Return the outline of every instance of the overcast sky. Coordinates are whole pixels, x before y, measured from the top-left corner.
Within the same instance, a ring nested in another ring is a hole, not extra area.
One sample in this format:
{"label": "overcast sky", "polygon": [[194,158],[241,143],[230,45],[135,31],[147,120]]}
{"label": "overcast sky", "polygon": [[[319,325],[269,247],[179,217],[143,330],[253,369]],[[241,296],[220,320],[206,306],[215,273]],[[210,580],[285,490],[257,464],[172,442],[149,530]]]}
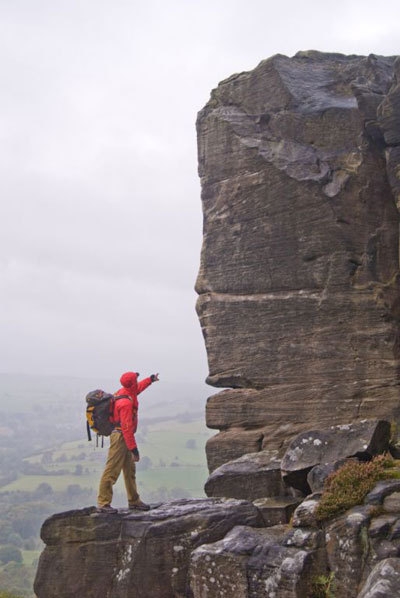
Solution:
{"label": "overcast sky", "polygon": [[184,383],[202,383],[207,375],[206,354],[195,310],[196,296],[193,289],[199,264],[202,221],[196,150],[195,116],[208,100],[211,89],[231,74],[254,68],[261,60],[279,52],[290,56],[306,49],[347,53],[392,55],[399,53],[400,2],[392,0],[281,1],[237,0],[0,0],[0,183],[1,205],[0,234],[0,372],[21,372],[48,375],[119,377],[120,372],[131,368],[144,374],[160,371],[162,379]]}

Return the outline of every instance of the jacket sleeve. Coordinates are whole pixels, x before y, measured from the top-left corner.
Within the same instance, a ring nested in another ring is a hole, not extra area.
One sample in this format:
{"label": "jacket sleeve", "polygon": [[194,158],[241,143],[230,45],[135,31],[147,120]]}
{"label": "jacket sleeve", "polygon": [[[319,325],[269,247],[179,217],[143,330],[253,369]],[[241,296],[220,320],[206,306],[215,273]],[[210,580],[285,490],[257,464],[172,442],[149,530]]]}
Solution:
{"label": "jacket sleeve", "polygon": [[152,384],[151,376],[142,380],[137,383],[137,394],[141,393],[144,390],[149,386]]}
{"label": "jacket sleeve", "polygon": [[132,403],[129,401],[124,402],[124,403],[120,405],[118,410],[120,419],[121,429],[126,446],[130,450],[137,448],[137,446],[134,434],[133,407]]}

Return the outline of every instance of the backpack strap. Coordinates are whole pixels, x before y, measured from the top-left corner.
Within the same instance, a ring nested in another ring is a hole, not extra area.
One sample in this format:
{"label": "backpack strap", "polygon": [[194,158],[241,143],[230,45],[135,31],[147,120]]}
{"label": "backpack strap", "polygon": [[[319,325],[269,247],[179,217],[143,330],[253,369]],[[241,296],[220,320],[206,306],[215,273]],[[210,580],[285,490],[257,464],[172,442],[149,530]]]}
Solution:
{"label": "backpack strap", "polygon": [[88,421],[87,420],[86,425],[87,429],[88,441],[91,441],[92,440],[91,435],[90,426]]}

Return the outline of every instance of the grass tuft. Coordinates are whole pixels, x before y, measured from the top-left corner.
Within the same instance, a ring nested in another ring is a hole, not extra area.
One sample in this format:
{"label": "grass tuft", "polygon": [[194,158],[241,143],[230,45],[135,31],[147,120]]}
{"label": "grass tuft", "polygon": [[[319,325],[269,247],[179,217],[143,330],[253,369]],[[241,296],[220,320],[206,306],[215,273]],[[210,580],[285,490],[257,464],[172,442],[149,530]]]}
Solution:
{"label": "grass tuft", "polygon": [[312,588],[312,593],[310,598],[334,598],[334,591],[335,587],[334,572],[330,572],[329,574],[325,575],[319,575],[313,579]]}

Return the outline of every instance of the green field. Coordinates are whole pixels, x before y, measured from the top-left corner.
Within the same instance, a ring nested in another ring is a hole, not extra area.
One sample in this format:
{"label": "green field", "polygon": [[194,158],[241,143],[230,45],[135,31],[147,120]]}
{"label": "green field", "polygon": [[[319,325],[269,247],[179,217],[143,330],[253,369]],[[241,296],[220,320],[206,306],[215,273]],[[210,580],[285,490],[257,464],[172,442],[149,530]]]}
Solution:
{"label": "green field", "polygon": [[[137,473],[138,486],[143,497],[161,489],[174,490],[174,494],[178,495],[178,489],[182,489],[182,495],[195,497],[204,496],[203,487],[208,475],[205,453],[205,444],[211,433],[200,420],[186,423],[169,420],[145,426],[137,436],[141,459]],[[107,456],[108,439],[105,439],[104,447],[96,446],[95,439],[90,442],[84,439],[61,444],[44,452],[27,457],[25,461],[31,464],[41,465],[46,471],[46,475],[19,475],[18,479],[3,487],[1,491],[33,491],[43,482],[49,484],[54,491],[65,491],[68,486],[76,484],[95,491]],[[122,476],[115,486],[116,494],[124,494]]]}
{"label": "green field", "polygon": [[22,550],[23,563],[26,565],[31,565],[35,564],[38,560],[41,553],[41,551],[39,550],[29,550],[31,551],[26,550]]}

